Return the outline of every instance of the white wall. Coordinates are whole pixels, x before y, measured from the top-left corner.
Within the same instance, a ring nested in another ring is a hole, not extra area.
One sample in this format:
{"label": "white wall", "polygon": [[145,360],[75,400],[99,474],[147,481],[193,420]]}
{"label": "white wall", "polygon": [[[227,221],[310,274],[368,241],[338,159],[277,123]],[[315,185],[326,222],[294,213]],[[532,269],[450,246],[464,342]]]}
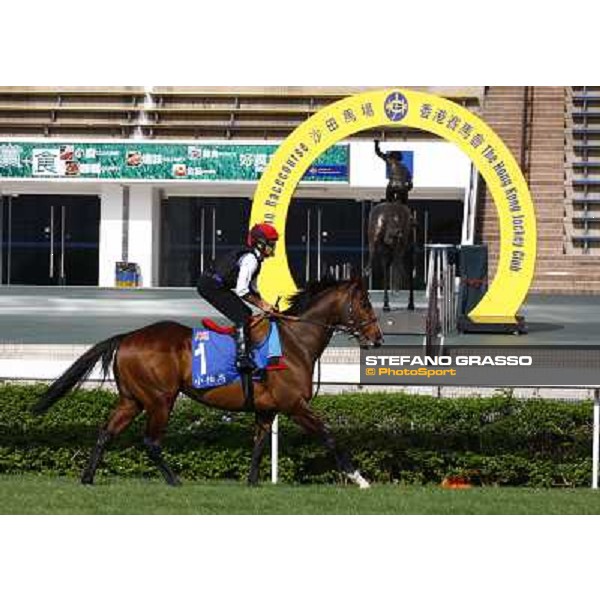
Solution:
{"label": "white wall", "polygon": [[[414,151],[414,188],[465,188],[469,186],[470,160],[462,151],[452,144],[443,141],[413,142],[381,142],[382,151],[387,152],[392,150],[409,151]],[[373,141],[351,142],[351,187],[380,187],[384,189],[387,184],[385,163],[375,153]]]}
{"label": "white wall", "polygon": [[100,244],[99,253],[99,286],[104,287],[115,287],[115,263],[122,260],[122,236],[123,188],[119,185],[104,185],[100,193],[101,201]]}
{"label": "white wall", "polygon": [[158,285],[158,266],[157,261],[158,241],[158,190],[149,185],[130,185],[129,231],[129,261],[139,265],[141,272],[141,287],[152,287]]}

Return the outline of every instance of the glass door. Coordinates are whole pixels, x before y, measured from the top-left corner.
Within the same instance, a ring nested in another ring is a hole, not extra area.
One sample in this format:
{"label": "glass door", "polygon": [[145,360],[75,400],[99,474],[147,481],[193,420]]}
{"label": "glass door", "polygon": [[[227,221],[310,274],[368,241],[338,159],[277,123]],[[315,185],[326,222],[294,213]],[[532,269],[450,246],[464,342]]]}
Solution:
{"label": "glass door", "polygon": [[352,200],[326,200],[321,203],[317,217],[318,243],[318,279],[347,280],[361,275],[364,269],[365,247],[365,234],[363,226],[363,204]]}
{"label": "glass door", "polygon": [[246,199],[180,198],[169,198],[162,203],[161,212],[160,285],[167,287],[194,287],[200,274],[204,272],[214,261],[223,255],[244,246],[250,214],[250,201]]}
{"label": "glass door", "polygon": [[100,203],[96,197],[16,196],[3,199],[2,208],[2,282],[9,285],[71,286],[98,285],[99,255]]}
{"label": "glass door", "polygon": [[306,200],[300,199],[293,202],[290,209],[286,234],[288,259],[293,276],[297,285],[301,287],[312,281],[327,279],[343,280],[359,275],[363,272],[367,255],[365,237],[366,208],[364,204],[350,200]]}

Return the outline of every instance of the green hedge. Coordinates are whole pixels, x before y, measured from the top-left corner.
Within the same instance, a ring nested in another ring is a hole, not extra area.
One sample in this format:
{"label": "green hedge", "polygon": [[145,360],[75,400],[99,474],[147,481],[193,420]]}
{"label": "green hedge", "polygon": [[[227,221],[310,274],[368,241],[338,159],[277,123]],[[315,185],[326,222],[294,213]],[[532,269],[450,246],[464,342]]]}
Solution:
{"label": "green hedge", "polygon": [[[327,421],[340,444],[350,452],[357,465],[372,482],[438,483],[447,475],[468,475],[474,482],[486,485],[569,486],[588,486],[591,478],[592,408],[590,402],[520,401],[502,395],[494,398],[444,399],[398,394],[323,396],[316,401],[315,408]],[[44,388],[39,386],[0,385],[0,473],[50,473],[58,475],[79,475],[95,442],[99,425],[106,419],[116,401],[114,394],[103,391],[80,391],[62,400],[44,417],[33,417],[28,411]],[[179,400],[164,441],[165,455],[183,479],[245,479],[249,470],[254,420],[250,415],[229,415],[202,407],[186,399]],[[323,447],[303,434],[293,423],[284,418],[280,422],[280,475],[285,482],[318,483],[340,481],[333,459]],[[142,447],[144,419],[140,419],[109,448],[99,475],[158,477],[157,473],[147,460]],[[267,479],[270,466],[267,451],[261,476]]]}

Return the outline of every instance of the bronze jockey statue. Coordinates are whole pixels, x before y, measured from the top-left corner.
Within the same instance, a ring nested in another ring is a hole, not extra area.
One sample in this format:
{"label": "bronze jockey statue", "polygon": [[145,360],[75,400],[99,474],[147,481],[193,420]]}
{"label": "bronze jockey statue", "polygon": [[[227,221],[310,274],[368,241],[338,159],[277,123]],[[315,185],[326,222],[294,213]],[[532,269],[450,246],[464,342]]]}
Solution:
{"label": "bronze jockey statue", "polygon": [[412,176],[409,170],[403,162],[403,156],[401,151],[382,152],[380,148],[380,142],[375,140],[375,151],[378,157],[385,161],[387,168],[387,175],[389,178],[386,194],[386,202],[400,202],[403,204],[408,204],[408,194],[413,188],[413,183]]}

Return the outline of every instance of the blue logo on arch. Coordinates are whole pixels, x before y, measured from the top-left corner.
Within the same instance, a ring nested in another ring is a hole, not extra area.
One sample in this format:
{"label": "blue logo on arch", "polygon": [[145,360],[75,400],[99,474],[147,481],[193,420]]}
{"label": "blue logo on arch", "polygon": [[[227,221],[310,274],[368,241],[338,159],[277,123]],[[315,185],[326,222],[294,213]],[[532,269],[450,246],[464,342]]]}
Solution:
{"label": "blue logo on arch", "polygon": [[407,98],[401,92],[394,92],[386,98],[384,107],[386,115],[391,122],[401,122],[407,115],[409,106]]}

